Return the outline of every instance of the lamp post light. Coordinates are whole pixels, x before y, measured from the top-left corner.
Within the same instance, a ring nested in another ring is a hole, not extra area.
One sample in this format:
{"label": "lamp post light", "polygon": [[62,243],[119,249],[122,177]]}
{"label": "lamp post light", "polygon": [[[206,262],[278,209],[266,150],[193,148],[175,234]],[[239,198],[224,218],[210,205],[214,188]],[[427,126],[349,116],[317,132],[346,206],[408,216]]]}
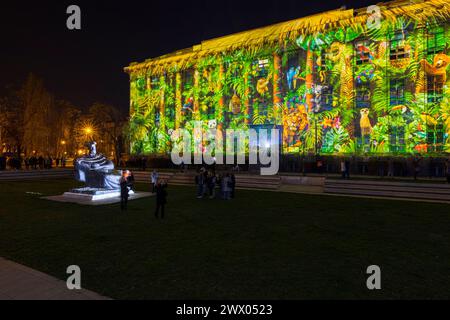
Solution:
{"label": "lamp post light", "polygon": [[60,151],[65,152],[66,150],[65,145],[66,147],[66,141],[65,140],[61,140],[60,145],[61,143],[61,148],[62,150]]}
{"label": "lamp post light", "polygon": [[88,126],[84,128],[84,131],[87,139],[89,139],[93,132],[93,131],[92,127]]}

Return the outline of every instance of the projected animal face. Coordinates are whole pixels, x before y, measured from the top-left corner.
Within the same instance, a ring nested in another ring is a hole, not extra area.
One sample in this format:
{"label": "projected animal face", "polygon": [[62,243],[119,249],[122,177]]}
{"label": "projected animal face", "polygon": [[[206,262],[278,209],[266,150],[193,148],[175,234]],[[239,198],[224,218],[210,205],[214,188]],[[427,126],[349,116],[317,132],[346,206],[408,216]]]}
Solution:
{"label": "projected animal face", "polygon": [[209,120],[208,123],[208,128],[211,129],[215,129],[217,125],[217,121],[214,119],[213,120]]}
{"label": "projected animal face", "polygon": [[360,110],[361,117],[368,117],[369,113],[369,109],[368,108],[364,108]]}
{"label": "projected animal face", "polygon": [[450,57],[444,54],[437,54],[434,59],[434,66],[439,69],[444,68],[445,70],[450,62]]}

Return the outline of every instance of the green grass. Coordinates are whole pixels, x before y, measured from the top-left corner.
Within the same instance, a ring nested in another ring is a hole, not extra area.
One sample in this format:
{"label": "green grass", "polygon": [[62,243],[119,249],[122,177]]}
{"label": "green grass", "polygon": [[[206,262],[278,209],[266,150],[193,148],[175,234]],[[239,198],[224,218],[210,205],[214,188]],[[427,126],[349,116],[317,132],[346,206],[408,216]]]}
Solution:
{"label": "green grass", "polygon": [[[74,183],[69,180],[56,181],[0,183],[0,255],[65,280],[67,265],[78,264],[82,270],[82,286],[113,298],[124,299],[322,299],[423,298],[450,298],[450,213],[448,205],[411,202],[237,190],[237,199],[230,201],[194,199],[194,188],[170,186],[166,221],[156,220],[153,215],[154,197],[130,202],[128,213],[121,213],[118,205],[94,207],[60,203],[40,199],[38,195],[25,192],[41,192],[45,195],[59,194],[73,187]],[[366,287],[366,267],[373,264],[380,265],[382,272],[382,291],[369,291]],[[147,189],[147,185],[139,185],[139,189]]]}

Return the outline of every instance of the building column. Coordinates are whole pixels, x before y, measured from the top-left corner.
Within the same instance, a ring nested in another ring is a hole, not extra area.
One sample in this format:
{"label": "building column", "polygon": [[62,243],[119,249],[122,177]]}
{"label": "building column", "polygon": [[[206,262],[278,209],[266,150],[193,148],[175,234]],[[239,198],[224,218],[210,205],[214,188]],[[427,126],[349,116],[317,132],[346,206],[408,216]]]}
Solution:
{"label": "building column", "polygon": [[313,106],[313,92],[312,94],[314,79],[313,80],[314,58],[314,54],[311,48],[311,43],[309,43],[308,46],[306,57],[306,77],[305,75],[306,81],[306,99],[307,111],[311,113]]}
{"label": "building column", "polygon": [[[225,104],[225,98],[223,94],[218,101],[217,118],[217,129],[222,131],[223,127],[223,120],[224,122],[223,112]],[[219,68],[218,86],[218,90],[221,91],[223,88],[223,83],[225,75],[225,68],[223,62],[221,62]]]}
{"label": "building column", "polygon": [[196,68],[194,72],[194,95],[193,110],[194,120],[201,120],[200,111],[199,90],[199,85],[200,75],[198,69]]}
{"label": "building column", "polygon": [[159,104],[160,122],[160,126],[161,130],[165,132],[165,93],[163,84],[165,84],[165,76],[163,75],[161,76],[160,77],[160,100]]}
{"label": "building column", "polygon": [[182,107],[182,102],[181,81],[181,73],[178,71],[175,76],[175,129],[179,129],[182,119],[182,111],[181,113]]}
{"label": "building column", "polygon": [[279,54],[275,52],[273,55],[274,74],[273,75],[273,112],[274,116],[275,124],[278,124],[279,112],[281,109],[283,101],[282,92],[282,60]]}

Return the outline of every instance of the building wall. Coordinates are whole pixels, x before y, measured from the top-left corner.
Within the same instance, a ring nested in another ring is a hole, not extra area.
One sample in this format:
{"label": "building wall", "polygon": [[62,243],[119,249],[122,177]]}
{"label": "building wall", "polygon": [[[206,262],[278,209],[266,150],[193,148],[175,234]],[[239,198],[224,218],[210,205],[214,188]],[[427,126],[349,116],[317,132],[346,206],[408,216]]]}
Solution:
{"label": "building wall", "polygon": [[390,154],[399,155],[419,152],[425,154],[441,155],[450,151],[450,92],[449,69],[450,57],[445,53],[450,44],[449,24],[445,22],[423,25],[417,22],[398,19],[395,24],[386,22],[378,29],[363,32],[358,27],[334,30],[320,34],[301,36],[294,42],[288,42],[283,46],[259,48],[252,50],[244,49],[200,59],[183,70],[169,69],[161,74],[131,75],[130,108],[131,152],[148,154],[163,153],[170,151],[170,133],[177,128],[192,129],[194,120],[202,120],[205,128],[212,127],[237,129],[265,125],[278,125],[283,127],[283,153],[355,154]]}

